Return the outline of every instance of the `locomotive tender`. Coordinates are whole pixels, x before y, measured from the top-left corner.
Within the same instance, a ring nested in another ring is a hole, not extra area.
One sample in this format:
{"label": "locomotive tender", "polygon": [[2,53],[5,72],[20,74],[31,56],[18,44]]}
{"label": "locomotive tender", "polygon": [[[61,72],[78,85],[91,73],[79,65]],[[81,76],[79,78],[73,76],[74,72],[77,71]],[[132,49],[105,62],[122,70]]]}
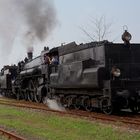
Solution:
{"label": "locomotive tender", "polygon": [[[101,109],[104,113],[111,114],[114,109],[130,109],[134,112],[138,112],[140,109],[140,44],[130,44],[127,42],[123,44],[115,43],[111,43],[107,41],[100,42],[94,42],[83,44],[78,45],[74,42],[54,48],[50,50],[46,49],[40,53],[41,55],[33,59],[31,52],[28,62],[25,63],[22,69],[15,68],[15,73],[13,79],[13,71],[8,73],[1,73],[0,80],[1,92],[7,92],[12,93],[16,95],[17,99],[23,99],[31,101],[42,102],[46,96],[50,98],[57,97],[62,104],[68,107],[72,106],[76,108],[84,107],[85,109],[89,111],[93,109]],[[59,64],[50,64],[45,62],[45,57],[49,57],[50,59],[56,55],[59,59]],[[3,82],[3,77],[9,77],[4,80],[6,82]],[[9,66],[5,71],[9,70],[10,68]],[[11,86],[9,88],[9,82]]]}

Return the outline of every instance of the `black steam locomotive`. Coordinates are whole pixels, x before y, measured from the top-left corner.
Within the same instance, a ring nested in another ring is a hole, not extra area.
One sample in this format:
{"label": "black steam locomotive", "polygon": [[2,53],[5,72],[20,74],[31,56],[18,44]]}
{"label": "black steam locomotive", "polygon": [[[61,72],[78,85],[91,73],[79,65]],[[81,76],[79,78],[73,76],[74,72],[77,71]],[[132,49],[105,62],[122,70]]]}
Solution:
{"label": "black steam locomotive", "polygon": [[[93,109],[101,109],[104,113],[111,114],[113,110],[125,109],[130,108],[134,112],[138,112],[140,109],[140,44],[130,44],[129,41],[130,37],[129,36],[124,39],[123,37],[125,43],[120,44],[116,43],[111,43],[107,41],[98,42],[94,42],[83,44],[78,45],[74,42],[54,48],[50,50],[46,48],[41,53],[41,55],[33,59],[32,58],[32,53],[29,53],[29,57],[27,61],[17,66],[10,66],[3,69],[1,73],[0,80],[1,92],[8,94],[14,94],[17,99],[23,99],[31,101],[42,102],[46,96],[50,98],[57,97],[62,104],[68,107],[72,106],[76,108],[84,107],[86,110],[90,111]],[[55,61],[52,60],[55,58]]]}

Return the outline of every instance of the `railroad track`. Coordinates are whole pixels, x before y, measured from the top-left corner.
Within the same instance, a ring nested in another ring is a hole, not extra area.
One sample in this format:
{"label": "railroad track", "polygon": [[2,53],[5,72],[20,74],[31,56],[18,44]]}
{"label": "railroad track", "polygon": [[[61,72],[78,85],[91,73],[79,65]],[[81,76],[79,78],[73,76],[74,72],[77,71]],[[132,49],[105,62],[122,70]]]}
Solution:
{"label": "railroad track", "polygon": [[50,109],[45,105],[44,104],[32,103],[23,101],[19,101],[13,100],[13,102],[12,102],[9,100],[4,99],[0,99],[0,104],[13,106],[18,107],[34,109],[41,110],[49,112],[52,112],[65,115],[69,115],[77,117],[83,117],[91,119],[102,120],[112,122],[120,122],[125,124],[138,126],[139,127],[136,127],[140,129],[140,117],[139,115],[123,116],[107,115],[101,113],[91,112],[84,111],[80,110],[73,110],[59,111]]}
{"label": "railroad track", "polygon": [[0,135],[2,135],[6,138],[10,140],[25,140],[25,139],[19,136],[14,134],[11,132],[5,130],[1,128],[0,129]]}

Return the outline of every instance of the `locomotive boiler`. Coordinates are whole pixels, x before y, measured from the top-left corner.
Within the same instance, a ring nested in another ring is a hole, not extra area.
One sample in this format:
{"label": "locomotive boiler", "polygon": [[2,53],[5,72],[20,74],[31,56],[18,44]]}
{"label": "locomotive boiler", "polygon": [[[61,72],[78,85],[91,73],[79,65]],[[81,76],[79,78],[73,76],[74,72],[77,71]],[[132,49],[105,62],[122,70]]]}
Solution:
{"label": "locomotive boiler", "polygon": [[[32,59],[32,55],[30,52],[30,56],[27,61],[23,64],[18,66],[17,73],[12,82],[11,83],[11,89],[13,94],[19,99],[23,99],[31,101],[42,102],[45,97],[52,98],[57,98],[61,103],[63,105],[67,107],[73,107],[77,109],[83,107],[87,110],[90,111],[94,109],[101,109],[104,113],[111,114],[113,110],[130,109],[134,112],[138,112],[140,109],[140,54],[140,44],[130,43],[131,35],[127,32],[125,32],[128,36],[123,35],[122,37],[125,43],[113,43],[106,41],[96,42],[92,42],[78,45],[74,42],[54,48],[50,49],[45,48],[38,57]],[[5,75],[7,75],[3,74],[0,79]],[[3,88],[1,85],[1,91]]]}

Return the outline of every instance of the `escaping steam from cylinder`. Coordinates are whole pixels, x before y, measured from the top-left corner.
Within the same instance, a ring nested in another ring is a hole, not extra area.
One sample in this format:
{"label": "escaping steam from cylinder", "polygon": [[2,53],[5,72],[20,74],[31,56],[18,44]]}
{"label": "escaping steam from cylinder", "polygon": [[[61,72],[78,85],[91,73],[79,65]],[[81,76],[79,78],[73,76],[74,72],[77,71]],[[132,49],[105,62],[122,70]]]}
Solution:
{"label": "escaping steam from cylinder", "polygon": [[47,105],[50,109],[60,111],[66,111],[64,107],[60,104],[61,103],[57,101],[57,98],[53,99],[50,99],[46,97],[43,102],[43,103]]}

